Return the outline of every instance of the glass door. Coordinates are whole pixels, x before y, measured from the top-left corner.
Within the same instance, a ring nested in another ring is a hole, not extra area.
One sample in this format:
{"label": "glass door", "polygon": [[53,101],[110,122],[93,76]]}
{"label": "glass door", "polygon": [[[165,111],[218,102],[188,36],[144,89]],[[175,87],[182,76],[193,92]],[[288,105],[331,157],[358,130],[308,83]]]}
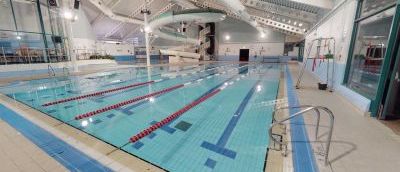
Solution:
{"label": "glass door", "polygon": [[[382,103],[383,107],[383,111],[380,116],[380,119],[400,119],[400,51],[397,51],[396,60],[395,60],[391,66],[393,66],[389,82],[389,86],[386,89],[383,102]],[[398,47],[397,45],[397,50],[400,48],[400,44]]]}

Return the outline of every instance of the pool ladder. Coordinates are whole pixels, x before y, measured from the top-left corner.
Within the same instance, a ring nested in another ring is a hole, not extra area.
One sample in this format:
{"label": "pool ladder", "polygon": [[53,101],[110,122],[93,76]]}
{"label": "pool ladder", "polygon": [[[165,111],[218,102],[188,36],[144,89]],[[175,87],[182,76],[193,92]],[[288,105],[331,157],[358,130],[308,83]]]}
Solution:
{"label": "pool ladder", "polygon": [[[48,71],[49,77],[55,77],[56,75],[54,68],[50,65],[48,65]],[[61,68],[63,69],[63,75],[65,76],[69,76],[70,72],[68,68],[66,67]]]}
{"label": "pool ladder", "polygon": [[70,74],[69,68],[68,68],[64,66],[63,69],[63,73],[65,76],[69,76]]}
{"label": "pool ladder", "polygon": [[54,77],[56,75],[53,67],[49,64],[48,66],[48,70],[49,78],[50,76]]}
{"label": "pool ladder", "polygon": [[318,138],[318,134],[320,123],[320,118],[321,114],[320,110],[324,111],[327,113],[323,113],[328,115],[330,120],[329,123],[329,130],[325,148],[324,157],[325,166],[326,165],[330,164],[329,163],[328,159],[333,130],[334,122],[334,116],[332,111],[326,107],[320,106],[301,105],[303,106],[291,107],[284,107],[276,109],[275,112],[280,110],[287,109],[302,109],[302,110],[287,117],[282,120],[276,120],[274,114],[273,118],[273,122],[270,126],[269,131],[269,136],[270,138],[274,143],[285,147],[282,150],[283,155],[287,157],[287,148],[288,142],[283,140],[282,138],[278,140],[276,136],[278,135],[274,134],[273,133],[273,128],[278,125],[285,125],[284,122],[288,121],[293,118],[299,116],[303,115],[307,112],[313,111],[317,118],[316,121],[317,122],[315,132],[315,137],[316,141]]}

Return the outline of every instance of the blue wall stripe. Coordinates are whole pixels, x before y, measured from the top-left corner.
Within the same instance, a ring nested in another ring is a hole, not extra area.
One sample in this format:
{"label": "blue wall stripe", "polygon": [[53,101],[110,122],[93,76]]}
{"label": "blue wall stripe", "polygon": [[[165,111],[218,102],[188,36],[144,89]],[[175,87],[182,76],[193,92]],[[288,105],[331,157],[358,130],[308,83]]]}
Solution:
{"label": "blue wall stripe", "polygon": [[[292,159],[293,157],[293,164],[295,172],[319,172],[316,162],[312,148],[309,141],[307,132],[304,126],[304,120],[302,116],[299,116],[292,119],[290,123],[291,131],[291,135],[293,154]],[[288,67],[287,65],[285,73],[287,89],[288,102],[290,107],[299,106],[300,104],[297,97],[294,87],[292,78]],[[291,109],[289,111],[291,115],[300,111],[299,109]]]}
{"label": "blue wall stripe", "polygon": [[0,104],[0,118],[6,122],[22,134],[45,152],[56,160],[70,171],[86,171],[107,172],[112,170],[95,160],[63,141],[21,116],[4,106],[5,105]]}

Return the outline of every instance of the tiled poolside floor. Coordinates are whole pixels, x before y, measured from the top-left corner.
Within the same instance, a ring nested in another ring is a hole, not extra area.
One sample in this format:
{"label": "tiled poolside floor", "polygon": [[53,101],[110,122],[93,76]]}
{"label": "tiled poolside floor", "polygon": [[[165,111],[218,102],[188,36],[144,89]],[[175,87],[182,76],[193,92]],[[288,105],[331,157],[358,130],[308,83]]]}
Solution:
{"label": "tiled poolside floor", "polygon": [[[376,119],[366,116],[345,99],[337,92],[331,93],[327,91],[321,91],[317,89],[317,81],[310,72],[305,72],[304,78],[302,83],[303,87],[297,91],[298,96],[301,104],[320,105],[325,106],[331,109],[335,116],[335,123],[331,148],[331,152],[329,158],[331,165],[327,167],[323,165],[322,156],[317,156],[321,172],[329,171],[338,172],[399,172],[400,161],[399,157],[400,153],[400,137],[391,130]],[[314,135],[314,129],[315,119],[311,115],[305,117],[307,125],[309,123],[308,132],[309,136],[314,147],[314,151],[318,153],[321,152],[321,142],[315,142]],[[321,121],[322,131],[321,129],[319,139],[326,140],[327,125],[328,119],[322,115]],[[290,65],[290,69],[292,74],[293,79],[297,79],[297,74],[300,66],[296,65]]]}

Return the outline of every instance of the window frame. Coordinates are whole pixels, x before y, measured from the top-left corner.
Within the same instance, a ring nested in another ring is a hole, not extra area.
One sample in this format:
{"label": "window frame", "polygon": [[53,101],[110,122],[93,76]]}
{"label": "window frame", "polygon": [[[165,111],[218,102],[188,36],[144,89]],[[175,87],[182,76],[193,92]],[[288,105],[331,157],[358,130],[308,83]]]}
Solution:
{"label": "window frame", "polygon": [[[370,108],[371,116],[376,117],[378,113],[379,106],[379,102],[382,101],[385,84],[388,76],[390,62],[393,55],[393,50],[396,39],[397,30],[394,30],[399,23],[400,15],[400,0],[397,0],[396,3],[391,4],[375,12],[362,17],[361,16],[361,11],[364,0],[359,0],[357,6],[356,16],[355,16],[353,28],[350,45],[346,64],[345,73],[342,84],[346,87],[371,100]],[[391,30],[389,34],[388,44],[383,62],[381,71],[381,75],[378,82],[378,88],[376,93],[375,98],[371,99],[360,93],[356,90],[349,87],[348,85],[351,67],[351,63],[352,63],[356,40],[359,29],[359,23],[364,20],[377,14],[387,10],[394,7],[395,9],[395,14],[392,21]]]}

